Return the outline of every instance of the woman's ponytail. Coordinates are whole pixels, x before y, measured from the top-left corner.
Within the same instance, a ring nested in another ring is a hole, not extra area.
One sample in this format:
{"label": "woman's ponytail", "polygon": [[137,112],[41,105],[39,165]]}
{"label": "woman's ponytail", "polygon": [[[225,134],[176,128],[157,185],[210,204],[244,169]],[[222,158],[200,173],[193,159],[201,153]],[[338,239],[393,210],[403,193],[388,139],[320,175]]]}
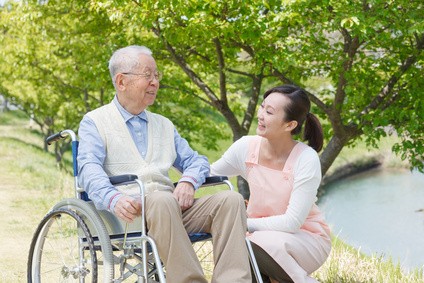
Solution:
{"label": "woman's ponytail", "polygon": [[320,152],[323,146],[323,130],[320,122],[317,117],[313,114],[311,113],[307,113],[305,121],[305,125],[303,135],[303,139],[307,141],[308,141],[308,145],[314,149],[315,151]]}

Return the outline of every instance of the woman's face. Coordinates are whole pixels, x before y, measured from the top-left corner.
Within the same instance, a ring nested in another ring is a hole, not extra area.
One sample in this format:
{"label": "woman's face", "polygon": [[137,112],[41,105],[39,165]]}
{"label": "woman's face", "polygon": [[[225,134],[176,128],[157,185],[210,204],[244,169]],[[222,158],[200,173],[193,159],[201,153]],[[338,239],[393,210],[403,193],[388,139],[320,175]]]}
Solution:
{"label": "woman's face", "polygon": [[286,105],[290,102],[287,97],[280,93],[271,93],[264,100],[260,106],[258,110],[258,125],[256,131],[257,135],[268,138],[278,137],[289,134],[293,128],[293,123],[297,123],[294,121],[285,122],[285,114],[284,110]]}

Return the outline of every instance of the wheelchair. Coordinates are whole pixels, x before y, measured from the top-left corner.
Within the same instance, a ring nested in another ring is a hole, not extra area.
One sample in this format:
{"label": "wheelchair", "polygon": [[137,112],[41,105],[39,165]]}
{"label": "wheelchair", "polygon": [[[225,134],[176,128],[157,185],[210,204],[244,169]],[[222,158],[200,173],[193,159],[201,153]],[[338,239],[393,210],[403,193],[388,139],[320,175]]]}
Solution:
{"label": "wheelchair", "polygon": [[[78,141],[75,133],[71,130],[64,130],[46,138],[48,145],[69,136],[71,137],[75,198],[63,199],[53,206],[40,222],[33,236],[29,251],[27,267],[27,279],[29,283],[62,282],[110,282],[117,283],[125,281],[136,282],[166,282],[166,266],[162,265],[154,239],[148,236],[146,229],[144,208],[145,196],[143,183],[134,175],[124,175],[110,177],[111,183],[116,186],[138,186],[142,210],[141,216],[133,223],[129,224],[121,220],[110,212],[96,209],[83,188],[78,188],[78,174],[77,163]],[[211,278],[214,264],[212,252],[211,235],[207,233],[196,233],[189,236],[207,278]],[[261,283],[262,279],[254,255],[250,242],[246,237],[246,243],[253,272],[252,276],[256,277],[257,282]],[[223,185],[233,191],[233,186],[226,177],[208,177],[202,186],[210,186]]]}

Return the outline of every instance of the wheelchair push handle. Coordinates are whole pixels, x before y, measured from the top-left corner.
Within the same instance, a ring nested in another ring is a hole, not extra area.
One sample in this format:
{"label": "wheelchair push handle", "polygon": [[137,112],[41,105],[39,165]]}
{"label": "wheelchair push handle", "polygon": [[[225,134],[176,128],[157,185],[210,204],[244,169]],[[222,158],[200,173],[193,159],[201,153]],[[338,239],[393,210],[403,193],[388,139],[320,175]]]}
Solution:
{"label": "wheelchair push handle", "polygon": [[69,129],[68,129],[61,131],[50,136],[46,138],[46,142],[49,146],[50,145],[54,142],[58,141],[67,137],[68,136],[70,136],[72,140],[72,154],[73,168],[74,182],[74,186],[76,191],[76,195],[79,196],[79,195],[82,191],[83,190],[78,187],[78,182],[77,178],[78,174],[77,159],[78,147],[78,143],[77,138],[75,132]]}
{"label": "wheelchair push handle", "polygon": [[64,130],[51,135],[45,139],[48,145],[51,145],[52,143],[65,138],[69,135],[71,137],[72,141],[76,141],[76,136],[74,131],[67,129],[68,130]]}

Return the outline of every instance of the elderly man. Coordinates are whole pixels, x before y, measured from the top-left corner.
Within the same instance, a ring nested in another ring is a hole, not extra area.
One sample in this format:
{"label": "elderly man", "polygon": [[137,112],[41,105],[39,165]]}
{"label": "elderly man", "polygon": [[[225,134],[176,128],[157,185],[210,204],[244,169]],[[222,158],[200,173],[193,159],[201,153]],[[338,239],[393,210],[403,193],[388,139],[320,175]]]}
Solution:
{"label": "elderly man", "polygon": [[[193,193],[204,181],[209,172],[209,166],[207,158],[192,150],[185,139],[180,136],[171,121],[160,115],[149,112],[145,109],[155,101],[161,77],[151,51],[145,46],[129,46],[118,50],[113,54],[109,62],[109,69],[116,94],[111,103],[87,113],[81,121],[78,134],[80,140],[78,157],[80,186],[84,188],[98,209],[108,210],[126,222],[131,222],[140,214],[141,208],[139,202],[119,190],[110,183],[108,176],[124,174],[135,174],[144,182],[147,192],[145,208],[148,233],[156,242],[160,256],[166,266],[168,282],[206,282],[201,268],[187,234],[193,232],[207,232],[212,234],[214,247],[215,269],[212,281],[225,283],[242,282],[251,282],[250,270],[247,250],[245,245],[246,219],[244,204],[241,195],[235,192],[226,191],[196,199]],[[168,170],[173,166],[180,170],[183,174],[175,188],[168,175]]]}

